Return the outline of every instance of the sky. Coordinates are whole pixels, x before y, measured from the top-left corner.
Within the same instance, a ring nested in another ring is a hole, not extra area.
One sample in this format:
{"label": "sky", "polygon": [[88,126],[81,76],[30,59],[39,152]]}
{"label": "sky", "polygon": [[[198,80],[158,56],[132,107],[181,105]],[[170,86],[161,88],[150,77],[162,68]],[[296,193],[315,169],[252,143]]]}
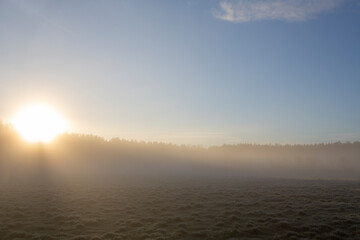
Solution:
{"label": "sky", "polygon": [[108,139],[115,137],[151,141],[161,141],[182,144],[194,144],[213,145],[243,143],[309,143],[360,140],[360,3],[355,0],[224,0],[184,1],[146,0],[94,1],[90,0],[62,1],[5,0],[0,2],[0,119],[6,122],[22,107],[33,102],[43,102],[53,107],[63,114],[70,124],[70,132],[99,135]]}

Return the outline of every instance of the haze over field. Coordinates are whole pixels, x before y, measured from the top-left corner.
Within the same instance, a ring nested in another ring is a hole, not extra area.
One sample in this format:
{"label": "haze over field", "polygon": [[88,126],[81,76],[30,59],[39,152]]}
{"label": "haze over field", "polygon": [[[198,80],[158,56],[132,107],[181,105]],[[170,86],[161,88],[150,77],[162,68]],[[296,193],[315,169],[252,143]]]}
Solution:
{"label": "haze over field", "polygon": [[60,239],[81,240],[154,240],[174,239],[207,240],[268,239],[360,239],[360,3],[355,0],[185,0],[181,1],[135,0],[2,0],[0,4],[0,240],[56,240]]}
{"label": "haze over field", "polygon": [[59,177],[66,177],[74,180],[84,177],[97,179],[123,177],[172,177],[205,176],[224,177],[228,176],[247,177],[276,177],[322,179],[359,179],[360,173],[360,142],[348,143],[336,143],[309,145],[257,145],[249,144],[227,145],[207,147],[184,145],[177,145],[154,142],[140,142],[123,140],[116,138],[107,141],[102,138],[91,135],[66,134],[60,135],[52,142],[47,144],[41,143],[25,143],[11,126],[0,125],[0,140],[1,172],[3,176],[7,176],[9,182],[16,181],[11,178],[19,180],[24,177],[27,181],[31,180],[25,176],[31,177],[45,173],[37,171],[48,171],[47,175],[52,174],[52,178]]}
{"label": "haze over field", "polygon": [[360,211],[360,142],[310,145],[253,145],[249,144],[229,145],[208,148],[157,143],[149,143],[121,140],[117,138],[107,141],[97,136],[70,134],[59,135],[52,143],[26,143],[10,126],[0,125],[0,233],[3,239],[190,239],[308,239],[355,239],[359,237]]}

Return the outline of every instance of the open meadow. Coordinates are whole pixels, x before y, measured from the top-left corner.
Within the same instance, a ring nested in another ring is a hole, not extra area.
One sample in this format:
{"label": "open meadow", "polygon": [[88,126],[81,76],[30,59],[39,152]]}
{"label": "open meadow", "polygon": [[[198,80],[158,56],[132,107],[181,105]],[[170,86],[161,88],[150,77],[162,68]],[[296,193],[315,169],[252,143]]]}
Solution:
{"label": "open meadow", "polygon": [[0,239],[79,239],[207,239],[360,239],[360,181],[303,180],[265,179],[209,178],[167,179],[146,179],[140,180],[120,179],[116,181],[89,184],[89,182],[74,184],[69,183],[22,186],[0,186]]}

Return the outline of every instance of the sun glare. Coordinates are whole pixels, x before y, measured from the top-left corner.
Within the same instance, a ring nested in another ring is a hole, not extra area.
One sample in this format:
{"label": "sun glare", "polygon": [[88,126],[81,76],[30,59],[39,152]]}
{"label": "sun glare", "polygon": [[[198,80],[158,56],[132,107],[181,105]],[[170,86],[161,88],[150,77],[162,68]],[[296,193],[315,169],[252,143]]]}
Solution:
{"label": "sun glare", "polygon": [[59,134],[63,133],[66,129],[67,124],[64,118],[52,108],[48,106],[41,104],[33,104],[21,110],[15,117],[12,122],[15,128],[24,139],[30,142],[48,142],[52,140]]}

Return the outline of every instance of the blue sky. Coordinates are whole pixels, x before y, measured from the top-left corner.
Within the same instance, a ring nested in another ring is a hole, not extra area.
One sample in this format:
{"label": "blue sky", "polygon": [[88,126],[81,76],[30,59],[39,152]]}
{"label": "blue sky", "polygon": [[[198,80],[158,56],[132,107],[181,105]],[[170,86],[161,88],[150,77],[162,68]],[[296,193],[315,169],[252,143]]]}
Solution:
{"label": "blue sky", "polygon": [[54,107],[66,116],[71,125],[71,132],[92,133],[109,138],[114,137],[196,144],[214,144],[252,142],[263,143],[304,143],[360,140],[360,6],[357,1],[347,0],[283,0],[255,1],[240,0],[228,1],[60,1],[15,1],[0,1],[0,119],[7,120],[21,107],[30,102],[44,102]]}

